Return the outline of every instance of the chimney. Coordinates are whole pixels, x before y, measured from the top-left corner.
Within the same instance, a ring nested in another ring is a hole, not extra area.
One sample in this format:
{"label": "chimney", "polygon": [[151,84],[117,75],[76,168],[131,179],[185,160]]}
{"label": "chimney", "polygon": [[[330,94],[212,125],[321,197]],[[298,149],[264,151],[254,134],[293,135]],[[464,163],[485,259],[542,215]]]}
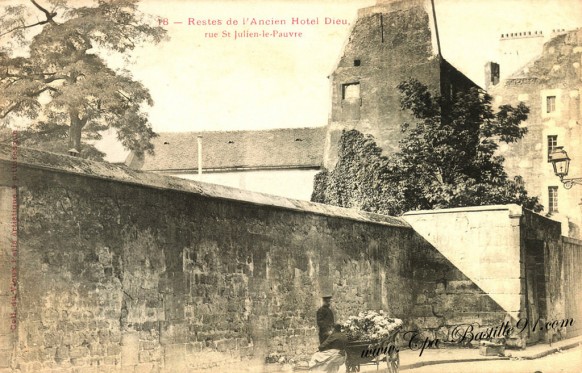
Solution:
{"label": "chimney", "polygon": [[202,173],[202,136],[200,135],[197,136],[198,152],[198,175],[201,175]]}
{"label": "chimney", "polygon": [[492,62],[487,62],[485,66],[485,89],[487,90],[491,85],[495,85],[499,83],[500,77],[500,66],[498,63]]}

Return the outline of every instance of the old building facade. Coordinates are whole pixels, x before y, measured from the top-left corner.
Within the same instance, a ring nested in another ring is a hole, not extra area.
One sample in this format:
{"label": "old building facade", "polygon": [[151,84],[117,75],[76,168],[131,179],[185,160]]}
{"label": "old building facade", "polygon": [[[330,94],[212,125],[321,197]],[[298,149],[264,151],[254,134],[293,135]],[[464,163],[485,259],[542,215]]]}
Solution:
{"label": "old building facade", "polygon": [[[529,131],[521,141],[501,148],[501,154],[506,158],[505,166],[508,173],[523,176],[529,193],[540,197],[546,213],[554,218],[562,221],[565,228],[564,234],[579,235],[581,222],[581,209],[582,188],[576,187],[566,190],[555,175],[548,157],[556,146],[563,146],[572,160],[569,177],[582,177],[582,153],[580,149],[582,134],[580,95],[582,87],[582,75],[580,67],[582,55],[582,29],[566,32],[555,33],[540,51],[540,55],[495,85],[491,85],[489,89],[497,104],[516,104],[523,101],[531,110],[528,119],[524,124]],[[505,67],[501,64],[499,68],[502,72]]]}
{"label": "old building facade", "polygon": [[337,160],[337,144],[343,129],[354,129],[374,136],[379,146],[387,152],[392,152],[398,149],[398,142],[401,138],[401,124],[411,119],[407,112],[400,111],[400,95],[397,87],[401,82],[413,78],[427,85],[431,91],[446,96],[475,85],[474,83],[440,56],[435,25],[433,21],[430,1],[417,0],[407,1],[377,1],[376,6],[360,9],[349,39],[335,70],[329,78],[331,84],[332,102],[324,155],[324,167],[332,169]]}

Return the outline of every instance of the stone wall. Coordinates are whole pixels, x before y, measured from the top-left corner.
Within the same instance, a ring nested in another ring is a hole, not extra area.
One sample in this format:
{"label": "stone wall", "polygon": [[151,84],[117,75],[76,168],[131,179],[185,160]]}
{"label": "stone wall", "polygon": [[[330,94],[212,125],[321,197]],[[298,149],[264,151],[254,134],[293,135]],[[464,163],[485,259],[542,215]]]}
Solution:
{"label": "stone wall", "polygon": [[[542,333],[541,339],[547,342],[558,339],[582,335],[582,303],[579,299],[582,292],[582,241],[567,237],[561,236],[561,228],[559,223],[526,210],[522,218],[522,243],[525,249],[523,255],[534,254],[536,261],[534,270],[537,278],[537,291],[542,294],[539,304],[541,310],[539,318],[545,322],[561,321],[570,319],[574,321],[572,325],[564,328],[551,328]],[[528,265],[527,260],[522,260],[522,264]],[[539,253],[536,253],[536,246],[539,246]]]}
{"label": "stone wall", "polygon": [[542,335],[543,340],[547,342],[562,338],[577,336],[582,334],[582,303],[579,299],[582,289],[582,241],[560,235],[561,230],[559,223],[550,219],[541,217],[537,214],[527,211],[523,216],[522,235],[525,245],[525,255],[536,247],[530,243],[539,242],[542,253],[536,257],[537,266],[535,270],[538,276],[538,284],[543,278],[544,286],[538,290],[544,293],[540,303],[542,310],[540,317],[545,322],[559,321],[573,319],[573,325],[563,328],[552,328]]}
{"label": "stone wall", "polygon": [[[251,358],[262,360],[270,352],[297,358],[309,356],[317,346],[314,316],[323,291],[333,291],[337,318],[342,320],[365,309],[382,309],[405,320],[405,328],[443,337],[455,323],[471,320],[485,325],[498,321],[506,313],[456,267],[400,219],[303,202],[134,171],[121,167],[19,148],[18,169],[18,256],[18,328],[12,340],[3,338],[0,350],[12,352],[8,372],[192,372],[211,369],[225,372]],[[9,186],[9,149],[0,148],[0,185]]]}
{"label": "stone wall", "polygon": [[579,295],[582,294],[582,241],[565,237],[563,237],[563,248],[564,252],[563,263],[563,283],[565,284],[564,293],[565,303],[564,318],[573,318],[575,321],[574,325],[566,330],[566,336],[570,337],[582,335],[582,300]]}
{"label": "stone wall", "polygon": [[[483,290],[510,315],[519,332],[513,335],[508,344],[524,347],[528,344],[562,339],[580,334],[579,322],[582,318],[580,304],[577,300],[580,288],[580,275],[582,268],[580,241],[562,237],[560,223],[514,205],[502,205],[446,209],[442,210],[408,212],[403,217],[424,238],[473,282]],[[546,322],[561,321],[573,319],[574,323],[564,328],[541,328]],[[500,315],[493,307],[491,317],[495,319]]]}
{"label": "stone wall", "polygon": [[490,295],[515,319],[519,319],[519,313],[521,308],[520,299],[522,293],[520,269],[520,220],[522,213],[520,206],[492,206],[457,208],[441,210],[408,212],[404,215],[404,219],[421,235],[435,247],[458,268]]}

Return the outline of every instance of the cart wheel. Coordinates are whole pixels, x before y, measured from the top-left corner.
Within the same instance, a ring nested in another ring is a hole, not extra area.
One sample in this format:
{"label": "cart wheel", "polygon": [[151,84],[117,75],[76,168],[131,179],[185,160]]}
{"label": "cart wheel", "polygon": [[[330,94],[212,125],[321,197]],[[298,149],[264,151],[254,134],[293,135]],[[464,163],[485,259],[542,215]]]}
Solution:
{"label": "cart wheel", "polygon": [[388,355],[386,360],[387,364],[387,372],[390,373],[398,373],[399,371],[399,353]]}
{"label": "cart wheel", "polygon": [[360,365],[358,364],[346,364],[346,373],[355,373],[360,372]]}

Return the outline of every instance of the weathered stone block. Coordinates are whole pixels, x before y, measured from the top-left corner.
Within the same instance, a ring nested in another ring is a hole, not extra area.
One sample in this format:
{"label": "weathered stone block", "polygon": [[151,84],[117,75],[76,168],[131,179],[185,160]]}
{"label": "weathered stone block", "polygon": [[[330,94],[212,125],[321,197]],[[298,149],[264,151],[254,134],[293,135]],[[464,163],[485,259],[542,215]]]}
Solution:
{"label": "weathered stone block", "polygon": [[446,292],[446,288],[444,284],[442,283],[437,283],[436,286],[435,291],[437,294],[441,294]]}
{"label": "weathered stone block", "polygon": [[506,347],[502,344],[497,344],[486,341],[482,341],[479,347],[479,351],[480,355],[487,356],[504,356],[505,348]]}
{"label": "weathered stone block", "polygon": [[86,366],[90,364],[91,359],[86,357],[80,357],[78,358],[71,358],[71,364],[75,367],[77,367]]}
{"label": "weathered stone block", "polygon": [[139,337],[137,332],[128,332],[123,333],[122,337],[121,346],[121,361],[123,366],[132,366],[138,364],[139,342]]}
{"label": "weathered stone block", "polygon": [[110,356],[116,356],[121,355],[122,349],[120,345],[115,344],[111,344],[107,346],[107,355]]}
{"label": "weathered stone block", "polygon": [[464,314],[460,313],[446,318],[445,326],[446,325],[447,326],[468,325],[476,323],[480,322],[479,321],[479,319],[476,314]]}
{"label": "weathered stone block", "polygon": [[191,342],[187,344],[187,353],[190,354],[199,353],[205,347],[205,343],[201,342]]}
{"label": "weathered stone block", "polygon": [[77,373],[101,373],[101,371],[98,367],[90,366],[86,366],[84,367],[77,367],[73,369],[73,372]]}
{"label": "weathered stone block", "polygon": [[419,304],[412,306],[411,312],[411,316],[416,317],[421,317],[432,316],[433,314],[432,306],[427,304],[425,305],[426,304],[418,305]]}
{"label": "weathered stone block", "polygon": [[120,358],[116,356],[108,356],[103,358],[103,362],[105,365],[112,366],[119,366],[120,364]]}
{"label": "weathered stone block", "polygon": [[436,329],[444,325],[444,318],[434,317],[420,317],[415,320],[416,323],[420,329],[428,330],[429,329]]}
{"label": "weathered stone block", "polygon": [[449,293],[467,293],[472,294],[483,293],[472,281],[468,280],[452,280],[447,283],[446,292]]}
{"label": "weathered stone block", "polygon": [[43,368],[37,363],[22,363],[18,365],[21,373],[35,373],[39,371],[39,370]]}
{"label": "weathered stone block", "polygon": [[149,351],[140,351],[139,354],[139,363],[148,363],[152,361],[151,354],[151,352]]}
{"label": "weathered stone block", "polygon": [[121,343],[121,333],[119,330],[112,329],[109,333],[109,341],[113,343]]}
{"label": "weathered stone block", "polygon": [[90,356],[90,352],[88,348],[86,347],[74,347],[70,349],[69,355],[71,359],[80,358],[88,356]]}
{"label": "weathered stone block", "polygon": [[141,364],[141,363],[135,367],[134,373],[152,373],[154,370],[155,365],[150,363],[148,364]]}
{"label": "weathered stone block", "polygon": [[140,349],[145,350],[152,350],[160,345],[159,344],[159,343],[155,341],[146,341],[142,340],[141,342],[140,340]]}

